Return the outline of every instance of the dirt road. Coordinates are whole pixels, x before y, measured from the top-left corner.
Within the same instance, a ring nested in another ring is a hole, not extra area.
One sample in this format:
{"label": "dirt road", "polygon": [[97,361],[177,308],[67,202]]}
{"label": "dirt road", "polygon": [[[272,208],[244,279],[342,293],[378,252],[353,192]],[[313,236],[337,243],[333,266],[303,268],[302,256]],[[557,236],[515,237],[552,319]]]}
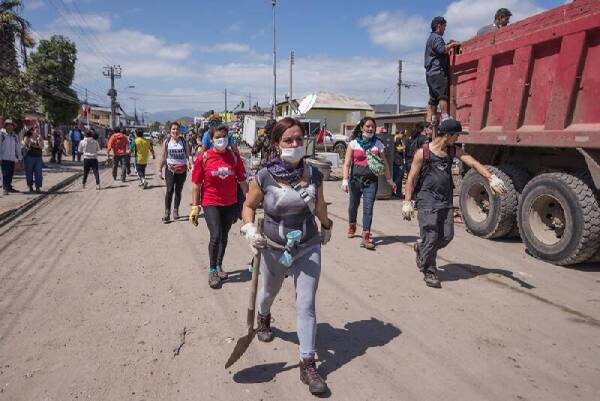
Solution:
{"label": "dirt road", "polygon": [[[242,269],[251,257],[236,225],[232,231],[224,269],[236,272],[220,291],[207,287],[207,230],[203,222],[196,229],[184,220],[162,225],[164,187],[155,174],[147,191],[139,190],[132,176],[126,184],[112,182],[108,170],[102,173],[103,185],[113,184],[99,192],[76,184],[48,198],[39,207],[0,230],[0,400],[55,401],[86,400],[305,400],[313,398],[298,377],[293,284],[287,281],[272,311],[277,338],[271,344],[253,343],[246,355],[228,371],[223,366],[238,336],[243,334],[249,275]],[[334,239],[323,251],[323,269],[317,301],[320,370],[327,378],[333,400],[600,400],[600,268],[594,266],[578,269],[558,268],[526,256],[520,243],[480,240],[458,227],[455,241],[439,254],[443,290],[426,288],[415,265],[411,245],[417,233],[416,223],[401,221],[399,201],[377,202],[374,223],[379,248],[374,253],[359,248],[359,239],[346,240],[346,201],[336,182],[325,184],[334,224]],[[189,187],[186,183],[182,214],[189,209]]]}

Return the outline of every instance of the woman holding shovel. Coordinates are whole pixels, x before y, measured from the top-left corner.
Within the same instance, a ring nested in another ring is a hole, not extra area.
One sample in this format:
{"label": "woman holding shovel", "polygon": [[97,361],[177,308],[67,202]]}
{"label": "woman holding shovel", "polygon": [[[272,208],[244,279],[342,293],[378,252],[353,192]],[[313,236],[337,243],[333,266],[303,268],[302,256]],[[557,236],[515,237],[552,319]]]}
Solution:
{"label": "woman holding shovel", "polygon": [[[260,272],[262,276],[262,286],[258,296],[257,336],[260,341],[269,342],[274,338],[270,325],[271,315],[270,310],[286,276],[293,276],[296,292],[297,331],[300,345],[300,380],[309,386],[309,391],[314,394],[321,394],[327,391],[327,385],[317,370],[315,360],[315,344],[316,330],[315,299],[321,268],[321,245],[325,245],[331,238],[332,221],[328,218],[322,183],[323,177],[317,169],[305,164],[303,160],[305,153],[303,141],[304,133],[302,125],[295,119],[287,117],[283,119],[272,128],[271,141],[278,155],[256,174],[256,180],[251,183],[243,211],[243,224],[241,231],[253,247],[261,249]],[[264,236],[259,233],[254,223],[255,211],[262,202],[264,212]],[[320,232],[315,219],[315,215],[321,223]]]}

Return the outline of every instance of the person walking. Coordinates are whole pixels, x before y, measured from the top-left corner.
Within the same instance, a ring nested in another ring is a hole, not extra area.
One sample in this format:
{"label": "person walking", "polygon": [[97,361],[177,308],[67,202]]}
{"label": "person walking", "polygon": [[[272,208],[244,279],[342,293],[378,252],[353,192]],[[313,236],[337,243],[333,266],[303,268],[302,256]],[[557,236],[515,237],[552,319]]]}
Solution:
{"label": "person walking", "polygon": [[[162,220],[165,223],[170,222],[171,208],[174,196],[173,219],[176,220],[179,218],[179,208],[181,200],[181,193],[186,180],[188,170],[191,170],[192,164],[192,159],[189,148],[186,142],[179,134],[179,124],[175,122],[170,125],[170,137],[164,141],[161,163],[159,168],[160,180],[166,180],[165,209],[165,214]],[[163,176],[163,170],[165,171]]]}
{"label": "person walking", "polygon": [[35,184],[35,192],[40,193],[43,183],[43,162],[42,158],[43,150],[43,140],[40,134],[37,126],[25,131],[22,150],[25,167],[26,181],[30,193],[34,193],[34,182]]}
{"label": "person walking", "polygon": [[407,141],[406,150],[405,155],[407,168],[407,172],[410,172],[410,168],[415,155],[417,151],[423,147],[423,145],[431,141],[432,134],[432,130],[431,125],[427,122],[420,122],[416,124],[416,130]]}
{"label": "person walking", "polygon": [[394,151],[393,170],[392,174],[394,183],[396,184],[397,189],[394,195],[399,198],[402,198],[402,189],[405,167],[406,131],[400,131],[398,130],[394,136]]}
{"label": "person walking", "polygon": [[78,150],[80,141],[83,139],[82,131],[79,125],[72,128],[69,133],[69,139],[71,143],[72,159],[73,162],[77,160],[79,163],[81,160],[81,155]]}
{"label": "person walking", "polygon": [[64,136],[60,128],[53,131],[51,138],[51,145],[52,153],[50,161],[52,163],[56,163],[61,164],[64,150]]}
{"label": "person walking", "polygon": [[508,192],[504,182],[471,156],[455,145],[459,135],[466,135],[459,121],[451,119],[442,122],[438,128],[438,134],[431,143],[426,144],[416,152],[406,185],[406,193],[402,208],[403,219],[411,220],[414,216],[416,206],[418,213],[418,219],[421,241],[415,243],[414,248],[418,268],[423,272],[426,285],[435,288],[441,288],[441,284],[437,274],[436,260],[438,251],[448,245],[454,237],[453,216],[453,192],[452,165],[455,157],[459,159],[467,166],[472,168],[488,180],[489,190],[494,194],[503,194]]}
{"label": "person walking", "polygon": [[[353,238],[356,232],[358,208],[362,197],[363,201],[363,225],[362,240],[360,246],[369,250],[375,250],[375,245],[371,238],[371,229],[374,205],[378,187],[378,175],[384,175],[392,190],[392,194],[396,192],[397,188],[392,178],[388,163],[386,159],[382,141],[375,136],[376,122],[372,117],[365,117],[356,125],[346,152],[343,170],[342,190],[349,194],[349,205],[348,209],[349,219],[348,238]],[[374,171],[377,167],[378,171]]]}
{"label": "person walking", "polygon": [[112,172],[113,180],[117,180],[117,170],[120,164],[121,166],[121,181],[124,182],[126,181],[126,173],[125,158],[129,153],[129,143],[127,137],[123,134],[122,129],[117,129],[117,132],[111,135],[107,145],[107,158],[111,158],[111,152],[115,153],[114,154],[114,160],[112,164]]}
{"label": "person walking", "polygon": [[4,122],[4,128],[0,134],[0,164],[2,172],[2,182],[4,195],[8,195],[10,193],[18,193],[19,191],[13,188],[12,184],[15,168],[15,166],[22,166],[22,153],[18,136],[14,131],[17,125],[10,119],[6,119]]}
{"label": "person walking", "polygon": [[96,190],[100,190],[100,183],[98,158],[98,153],[100,149],[100,146],[97,140],[97,135],[93,131],[89,131],[79,145],[78,152],[83,155],[83,167],[84,171],[82,185],[85,190],[87,180],[90,170],[92,170],[94,174],[96,185]]}
{"label": "person walking", "polygon": [[134,158],[136,169],[137,174],[140,181],[140,186],[144,189],[148,187],[148,184],[145,177],[147,163],[148,163],[149,154],[152,153],[152,159],[155,159],[155,155],[153,147],[151,142],[143,137],[143,129],[138,129],[136,132],[136,138],[134,144]]}
{"label": "person walking", "polygon": [[441,110],[441,120],[443,121],[449,118],[448,88],[449,82],[449,61],[448,52],[451,47],[458,45],[458,42],[452,41],[446,44],[443,38],[447,24],[446,20],[439,16],[434,18],[431,23],[431,32],[426,44],[424,56],[424,65],[426,72],[426,81],[428,86],[430,98],[429,103],[433,125],[438,125],[437,109],[439,104]]}
{"label": "person walking", "polygon": [[[129,152],[125,157],[126,174],[131,176],[132,172],[132,163],[131,156],[134,154],[135,150],[135,142],[136,138],[135,131],[132,129],[127,137],[128,140]],[[135,158],[134,156],[133,169],[135,172]]]}
{"label": "person walking", "polygon": [[[323,176],[317,169],[304,163],[305,150],[303,142],[304,130],[299,120],[287,117],[277,123],[272,129],[272,143],[278,154],[256,174],[256,180],[252,181],[243,209],[243,224],[241,231],[251,246],[261,250],[260,272],[262,285],[258,297],[257,336],[260,342],[269,342],[275,337],[271,327],[271,307],[281,288],[285,277],[291,274],[296,290],[296,311],[300,358],[300,378],[312,394],[323,394],[328,390],[326,382],[318,373],[315,357],[316,319],[315,305],[316,293],[321,270],[321,245],[327,244],[331,237],[332,222],[328,217],[324,195]],[[254,220],[256,210],[262,204],[265,213],[264,236],[258,233]],[[315,218],[321,222],[320,233]]]}
{"label": "person walking", "polygon": [[208,247],[209,253],[209,268],[208,283],[211,288],[216,289],[221,287],[221,280],[228,278],[222,267],[230,229],[239,216],[238,183],[244,195],[249,191],[243,161],[228,145],[227,132],[227,126],[219,126],[211,131],[211,141],[214,143],[214,147],[198,157],[195,162],[192,174],[192,208],[188,220],[197,227],[200,208],[204,208],[204,216],[210,235]]}

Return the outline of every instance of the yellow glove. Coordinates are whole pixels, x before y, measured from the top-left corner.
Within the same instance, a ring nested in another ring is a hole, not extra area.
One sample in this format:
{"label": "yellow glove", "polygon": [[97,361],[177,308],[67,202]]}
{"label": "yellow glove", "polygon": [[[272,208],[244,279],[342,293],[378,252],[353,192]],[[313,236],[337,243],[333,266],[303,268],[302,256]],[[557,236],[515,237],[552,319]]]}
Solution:
{"label": "yellow glove", "polygon": [[201,208],[200,206],[192,206],[189,216],[189,222],[195,226],[198,226],[198,220]]}

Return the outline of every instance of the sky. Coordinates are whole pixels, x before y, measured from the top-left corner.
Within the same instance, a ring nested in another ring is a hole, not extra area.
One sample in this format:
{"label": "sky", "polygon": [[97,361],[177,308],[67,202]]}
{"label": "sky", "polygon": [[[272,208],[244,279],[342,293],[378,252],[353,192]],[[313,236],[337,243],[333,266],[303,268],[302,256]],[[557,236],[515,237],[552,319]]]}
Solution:
{"label": "sky", "polygon": [[[82,99],[87,88],[90,102],[102,105],[110,104],[106,93],[110,83],[102,74],[104,65],[121,65],[123,78],[117,81],[118,99],[124,109],[152,112],[185,109],[203,110],[224,110],[224,90],[228,90],[228,109],[232,110],[242,100],[248,105],[249,98],[268,108],[273,96],[272,43],[272,0],[101,0],[25,0],[24,15],[31,23],[34,35],[39,40],[58,34],[66,36],[77,45],[78,57],[74,88]],[[465,40],[474,35],[478,28],[492,22],[495,11],[502,6],[513,12],[512,22],[563,4],[566,0],[431,0],[427,1],[383,0],[277,0],[276,10],[277,46],[277,101],[282,101],[289,90],[289,52],[294,50],[293,97],[298,98],[317,91],[328,91],[375,103],[395,104],[398,60],[403,59],[403,81],[411,86],[402,90],[402,105],[425,106],[427,99],[427,89],[424,81],[423,50],[432,17],[442,14],[448,22],[445,39]]]}

